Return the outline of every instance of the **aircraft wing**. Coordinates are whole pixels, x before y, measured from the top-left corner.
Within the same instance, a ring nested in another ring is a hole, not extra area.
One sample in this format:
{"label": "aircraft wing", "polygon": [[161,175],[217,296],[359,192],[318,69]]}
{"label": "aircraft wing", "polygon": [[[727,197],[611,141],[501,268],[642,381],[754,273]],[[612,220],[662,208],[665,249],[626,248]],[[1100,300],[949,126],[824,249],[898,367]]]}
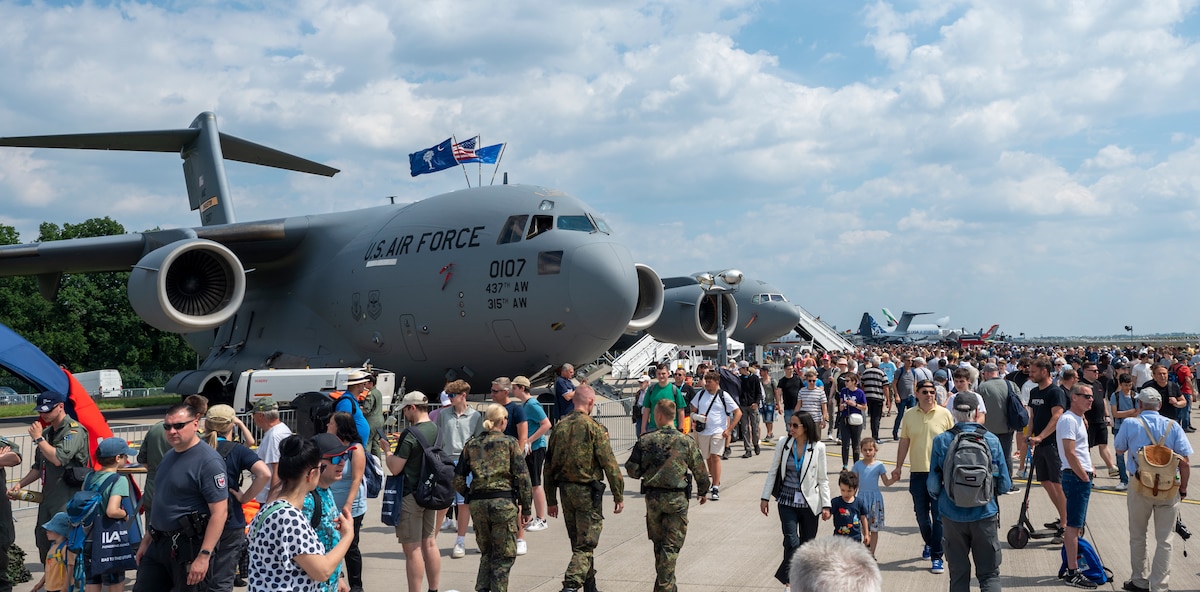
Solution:
{"label": "aircraft wing", "polygon": [[[164,246],[181,241],[204,239],[219,243],[229,248],[243,264],[252,264],[277,258],[287,253],[300,243],[307,231],[307,219],[296,218],[214,226],[153,231],[117,235],[0,246],[0,276],[39,275],[39,280],[56,288],[60,273],[82,273],[128,271],[148,254]],[[50,297],[54,292],[47,293],[48,286],[42,286],[42,295]]]}

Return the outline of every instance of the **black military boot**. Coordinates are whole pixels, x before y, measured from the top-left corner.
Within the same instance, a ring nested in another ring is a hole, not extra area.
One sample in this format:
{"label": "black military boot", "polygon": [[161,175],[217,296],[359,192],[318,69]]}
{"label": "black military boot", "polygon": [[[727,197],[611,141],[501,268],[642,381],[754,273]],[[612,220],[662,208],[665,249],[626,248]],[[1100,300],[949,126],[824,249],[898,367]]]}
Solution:
{"label": "black military boot", "polygon": [[582,592],[599,592],[596,581],[594,576],[585,581],[583,587]]}

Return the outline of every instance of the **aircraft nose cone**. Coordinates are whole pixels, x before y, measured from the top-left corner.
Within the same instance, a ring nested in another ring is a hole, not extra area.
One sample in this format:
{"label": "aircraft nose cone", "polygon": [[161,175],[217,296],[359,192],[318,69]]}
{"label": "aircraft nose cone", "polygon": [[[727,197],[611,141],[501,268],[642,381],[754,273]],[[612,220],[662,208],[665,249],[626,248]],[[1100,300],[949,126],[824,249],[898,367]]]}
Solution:
{"label": "aircraft nose cone", "polygon": [[599,243],[579,247],[570,254],[570,261],[564,261],[564,267],[569,266],[569,292],[571,307],[571,317],[577,328],[603,340],[619,338],[632,317],[638,297],[638,285],[635,267],[630,254],[623,246],[607,243]]}

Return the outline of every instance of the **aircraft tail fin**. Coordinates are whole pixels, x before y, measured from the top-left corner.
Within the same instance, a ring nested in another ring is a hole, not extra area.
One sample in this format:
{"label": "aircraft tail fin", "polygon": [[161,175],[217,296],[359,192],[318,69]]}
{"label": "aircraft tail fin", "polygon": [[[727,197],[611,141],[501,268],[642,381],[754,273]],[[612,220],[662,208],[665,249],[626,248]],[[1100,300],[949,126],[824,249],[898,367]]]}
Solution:
{"label": "aircraft tail fin", "polygon": [[214,113],[204,112],[197,116],[188,129],[33,136],[0,138],[0,146],[158,152],[178,152],[184,161],[183,166],[191,210],[201,210],[202,226],[235,223],[231,198],[223,166],[224,159],[331,177],[340,170],[219,132]]}
{"label": "aircraft tail fin", "polygon": [[940,328],[947,326],[949,322],[950,318],[949,316],[945,316],[940,318],[935,321],[935,325],[936,325]]}
{"label": "aircraft tail fin", "polygon": [[869,337],[873,335],[872,326],[875,324],[869,313],[864,312],[859,324],[858,333],[860,336]]}
{"label": "aircraft tail fin", "polygon": [[994,323],[988,330],[981,335],[981,339],[987,339],[995,335],[995,333],[998,329],[999,325]]}
{"label": "aircraft tail fin", "polygon": [[885,319],[886,323],[889,327],[894,327],[898,325],[898,321],[890,311],[886,307],[881,309]]}

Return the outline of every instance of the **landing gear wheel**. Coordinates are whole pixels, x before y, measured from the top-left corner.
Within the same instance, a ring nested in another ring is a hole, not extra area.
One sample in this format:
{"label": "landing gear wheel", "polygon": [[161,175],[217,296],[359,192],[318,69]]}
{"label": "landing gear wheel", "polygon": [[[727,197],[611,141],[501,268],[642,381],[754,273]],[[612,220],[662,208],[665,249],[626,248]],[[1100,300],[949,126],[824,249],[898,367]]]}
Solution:
{"label": "landing gear wheel", "polygon": [[1007,532],[1007,541],[1010,546],[1015,549],[1021,549],[1026,546],[1030,539],[1030,533],[1023,527],[1019,525],[1015,525]]}

